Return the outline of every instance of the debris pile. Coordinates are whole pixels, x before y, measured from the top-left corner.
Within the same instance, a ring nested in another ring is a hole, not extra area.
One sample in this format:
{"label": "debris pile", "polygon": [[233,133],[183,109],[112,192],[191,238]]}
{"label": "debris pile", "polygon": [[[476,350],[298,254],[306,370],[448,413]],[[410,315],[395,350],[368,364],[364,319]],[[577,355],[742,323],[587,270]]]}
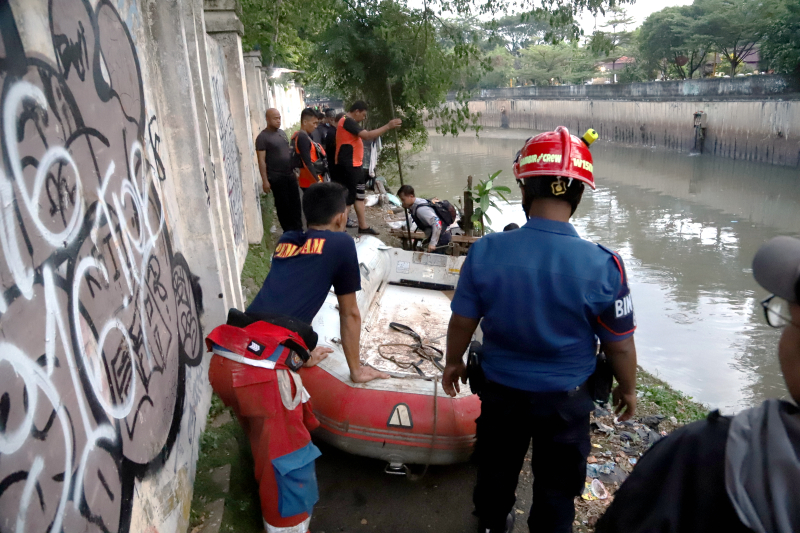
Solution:
{"label": "debris pile", "polygon": [[614,494],[633,469],[646,450],[679,426],[678,420],[674,417],[666,417],[660,414],[649,414],[624,422],[615,422],[614,413],[599,407],[591,414],[591,439],[592,447],[587,462],[586,482],[581,498],[576,500],[576,510],[575,531],[586,532],[592,531],[596,522],[613,500]]}

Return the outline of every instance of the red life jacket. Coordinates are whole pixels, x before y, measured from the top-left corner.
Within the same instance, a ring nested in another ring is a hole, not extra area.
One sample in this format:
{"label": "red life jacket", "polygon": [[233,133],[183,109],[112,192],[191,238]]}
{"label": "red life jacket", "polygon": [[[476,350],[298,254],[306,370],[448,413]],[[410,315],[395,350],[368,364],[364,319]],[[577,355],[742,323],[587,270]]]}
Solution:
{"label": "red life jacket", "polygon": [[339,155],[342,145],[351,145],[353,149],[353,156],[352,167],[361,167],[363,163],[364,147],[362,139],[360,137],[349,132],[344,127],[344,122],[349,117],[345,116],[340,119],[336,132],[336,149],[335,160],[336,164],[340,164],[339,159]]}

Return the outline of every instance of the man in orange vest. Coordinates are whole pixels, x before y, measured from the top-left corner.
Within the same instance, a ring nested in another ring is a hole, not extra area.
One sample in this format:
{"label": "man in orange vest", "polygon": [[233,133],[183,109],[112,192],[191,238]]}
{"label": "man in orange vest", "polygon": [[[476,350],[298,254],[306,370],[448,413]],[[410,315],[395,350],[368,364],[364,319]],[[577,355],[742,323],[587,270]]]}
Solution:
{"label": "man in orange vest", "polygon": [[313,184],[324,181],[324,176],[327,172],[326,152],[321,145],[314,141],[311,136],[317,128],[319,120],[315,111],[309,107],[301,111],[301,122],[300,129],[292,137],[292,147],[294,152],[300,159],[302,163],[298,180],[299,186],[304,191]]}
{"label": "man in orange vest", "polygon": [[358,221],[358,233],[378,235],[377,231],[367,225],[364,207],[366,175],[363,168],[364,140],[372,140],[399,126],[403,123],[400,119],[393,119],[382,127],[372,130],[365,130],[358,124],[367,118],[368,105],[362,101],[356,101],[350,108],[349,112],[338,122],[336,133],[336,148],[335,161],[339,168],[334,178],[347,188],[348,192],[347,205],[354,205]]}

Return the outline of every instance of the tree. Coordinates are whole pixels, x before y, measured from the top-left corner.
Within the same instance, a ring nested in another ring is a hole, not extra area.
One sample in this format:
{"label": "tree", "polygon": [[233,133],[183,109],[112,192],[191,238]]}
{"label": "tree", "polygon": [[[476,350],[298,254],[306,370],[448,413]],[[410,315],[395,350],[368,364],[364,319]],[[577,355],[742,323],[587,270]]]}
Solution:
{"label": "tree", "polygon": [[763,38],[763,43],[760,49],[762,67],[766,70],[773,70],[778,73],[793,73],[800,78],[800,4],[793,0],[784,0],[777,17],[768,28]]}
{"label": "tree", "polygon": [[582,83],[586,78],[591,78],[594,72],[596,59],[587,49],[578,47],[575,43],[571,44],[562,42],[554,45],[543,44],[531,46],[521,51],[521,68],[519,72],[519,77],[529,80],[538,85],[546,85],[570,83]]}
{"label": "tree", "polygon": [[590,39],[590,48],[596,53],[600,53],[605,54],[607,60],[612,61],[612,69],[615,69],[615,64],[623,55],[624,48],[631,42],[632,34],[627,31],[627,26],[636,21],[628,15],[624,8],[616,7],[608,8],[612,16],[605,24],[601,26],[605,31],[600,30],[595,32]]}
{"label": "tree", "polygon": [[444,46],[439,34],[447,34],[450,29],[428,10],[413,10],[390,0],[376,4],[365,4],[362,8],[346,10],[318,39],[310,73],[325,92],[340,95],[347,103],[361,98],[371,105],[370,116],[372,125],[384,124],[393,114],[389,104],[387,82],[391,82],[393,101],[404,121],[404,127],[398,131],[402,138],[418,145],[423,144],[428,137],[422,119],[427,111],[446,121],[446,131],[455,133],[477,123],[477,116],[469,112],[465,100],[455,112],[449,107],[440,107],[457,80],[470,71],[484,72],[488,67],[473,38],[458,33],[446,35],[451,46]]}
{"label": "tree", "polygon": [[693,28],[697,38],[708,42],[719,52],[729,64],[731,76],[735,75],[737,69],[752,52],[767,32],[769,25],[764,21],[775,20],[780,6],[777,0],[695,0],[692,7],[697,18]]}
{"label": "tree", "polygon": [[476,84],[482,88],[493,88],[497,87],[508,86],[510,79],[517,77],[517,73],[515,68],[515,57],[508,51],[506,47],[499,46],[486,56],[491,68],[491,70],[483,75]]}
{"label": "tree", "polygon": [[491,36],[496,36],[503,44],[508,51],[512,53],[517,53],[530,44],[540,44],[544,42],[548,33],[552,31],[550,26],[546,21],[537,19],[527,14],[522,15],[509,15],[486,23],[485,27]]}
{"label": "tree", "polygon": [[669,7],[650,15],[641,26],[638,44],[642,58],[653,64],[658,64],[662,74],[662,78],[666,78],[668,71],[668,64],[672,65],[681,79],[690,78],[703,66],[710,47],[709,39],[695,36],[695,28],[698,9],[693,6],[681,6],[679,7]]}

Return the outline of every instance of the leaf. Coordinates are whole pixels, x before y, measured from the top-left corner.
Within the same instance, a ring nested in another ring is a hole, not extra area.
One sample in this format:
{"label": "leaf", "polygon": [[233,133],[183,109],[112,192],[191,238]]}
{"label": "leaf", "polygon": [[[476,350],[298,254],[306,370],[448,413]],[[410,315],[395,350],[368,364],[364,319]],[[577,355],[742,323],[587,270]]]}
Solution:
{"label": "leaf", "polygon": [[490,225],[492,222],[489,216],[487,215],[489,214],[484,214],[484,216]]}
{"label": "leaf", "polygon": [[485,196],[480,199],[480,206],[482,210],[484,213],[488,210],[490,201],[490,198],[487,196]]}
{"label": "leaf", "polygon": [[511,193],[511,189],[509,187],[505,186],[495,186],[494,189],[495,192],[499,191],[509,193]]}
{"label": "leaf", "polygon": [[502,170],[501,168],[500,170],[498,170],[494,173],[489,176],[489,180],[493,180],[501,174]]}
{"label": "leaf", "polygon": [[496,194],[507,203],[509,203],[509,200],[502,194],[498,192]]}

